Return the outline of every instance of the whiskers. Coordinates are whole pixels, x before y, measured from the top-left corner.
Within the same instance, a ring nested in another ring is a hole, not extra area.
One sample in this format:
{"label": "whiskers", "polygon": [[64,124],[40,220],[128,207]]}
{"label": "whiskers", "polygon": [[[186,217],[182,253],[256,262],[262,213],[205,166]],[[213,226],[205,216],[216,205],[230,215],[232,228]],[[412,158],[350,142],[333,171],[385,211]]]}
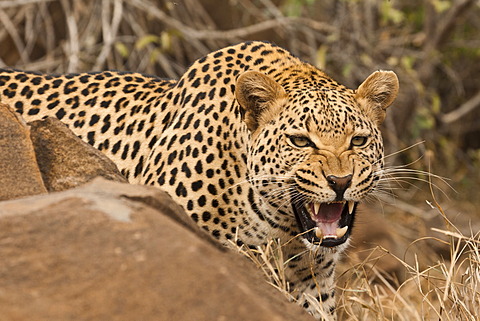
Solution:
{"label": "whiskers", "polygon": [[290,176],[281,182],[276,181],[277,185],[273,188],[264,182],[262,180],[262,187],[263,187],[261,195],[268,203],[275,208],[274,212],[271,214],[276,215],[280,211],[290,207],[291,202],[300,203],[300,204],[304,202],[303,196],[299,193],[291,176]]}
{"label": "whiskers", "polygon": [[[416,183],[426,183],[432,193],[435,189],[448,198],[447,194],[443,189],[441,185],[445,186],[454,191],[456,190],[448,183],[449,179],[433,173],[429,171],[408,168],[412,165],[418,162],[422,157],[406,165],[386,166],[377,170],[374,174],[378,179],[378,183],[370,195],[366,197],[367,201],[373,198],[379,200],[387,198],[396,198],[395,190],[405,190],[411,187],[422,191],[422,186]],[[391,154],[384,157],[379,163],[392,156],[406,151],[423,143],[422,141],[413,145]]]}

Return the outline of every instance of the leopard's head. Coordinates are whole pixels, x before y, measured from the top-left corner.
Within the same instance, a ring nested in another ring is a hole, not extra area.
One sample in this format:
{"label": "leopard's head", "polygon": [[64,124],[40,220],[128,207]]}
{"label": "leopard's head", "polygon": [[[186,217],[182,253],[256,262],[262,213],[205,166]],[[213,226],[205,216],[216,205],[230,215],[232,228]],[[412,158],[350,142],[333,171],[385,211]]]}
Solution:
{"label": "leopard's head", "polygon": [[385,118],[386,110],[396,98],[399,86],[397,76],[392,71],[379,71],[372,73],[355,91],[344,87],[313,67],[300,66],[291,68],[275,78],[255,71],[247,71],[238,77],[235,94],[245,123],[250,133],[250,142],[248,154],[249,178],[259,196],[264,199],[269,208],[262,214],[278,224],[295,229],[307,245],[320,245],[324,247],[335,247],[346,242],[351,234],[357,205],[374,191],[380,178],[384,155],[383,143],[379,127]]}

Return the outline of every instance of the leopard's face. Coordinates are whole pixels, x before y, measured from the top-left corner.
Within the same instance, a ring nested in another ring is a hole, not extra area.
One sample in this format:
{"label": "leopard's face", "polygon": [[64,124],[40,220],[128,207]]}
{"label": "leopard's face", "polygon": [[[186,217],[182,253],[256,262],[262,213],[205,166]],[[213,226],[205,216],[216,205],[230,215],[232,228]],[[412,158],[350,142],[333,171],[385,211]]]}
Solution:
{"label": "leopard's face", "polygon": [[345,243],[351,234],[357,204],[371,194],[380,179],[380,173],[383,166],[383,144],[379,128],[379,116],[365,105],[362,89],[355,92],[333,82],[321,88],[315,87],[314,83],[298,84],[288,92],[284,92],[262,109],[272,112],[262,119],[252,131],[248,163],[250,175],[249,179],[258,193],[269,206],[264,215],[271,215],[270,220],[281,223],[290,220],[307,246],[336,247]]}

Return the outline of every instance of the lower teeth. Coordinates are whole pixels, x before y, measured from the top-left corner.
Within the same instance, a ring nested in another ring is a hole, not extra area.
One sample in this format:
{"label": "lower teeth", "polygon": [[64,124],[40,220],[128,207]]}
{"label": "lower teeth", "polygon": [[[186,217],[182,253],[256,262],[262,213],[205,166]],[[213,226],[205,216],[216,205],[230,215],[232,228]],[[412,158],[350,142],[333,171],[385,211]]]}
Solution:
{"label": "lower teeth", "polygon": [[348,228],[349,227],[345,226],[341,228],[337,228],[336,230],[336,234],[337,238],[339,238],[343,237],[346,233],[348,229]]}
{"label": "lower teeth", "polygon": [[321,229],[317,227],[315,229],[315,233],[317,237],[321,240],[323,239],[323,233]]}
{"label": "lower teeth", "polygon": [[336,236],[334,235],[326,235],[325,237],[322,231],[319,227],[314,228],[315,234],[320,240],[327,238],[334,238],[338,239],[343,237],[346,233],[348,229],[348,226],[344,226],[344,227],[336,229]]}

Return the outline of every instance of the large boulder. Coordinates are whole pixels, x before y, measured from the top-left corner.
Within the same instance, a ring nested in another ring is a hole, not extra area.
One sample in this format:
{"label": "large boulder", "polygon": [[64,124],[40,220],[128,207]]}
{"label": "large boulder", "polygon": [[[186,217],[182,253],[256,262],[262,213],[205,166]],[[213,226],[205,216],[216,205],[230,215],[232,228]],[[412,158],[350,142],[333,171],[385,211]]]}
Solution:
{"label": "large boulder", "polygon": [[187,218],[182,209],[164,193],[156,188],[131,185],[97,179],[85,186],[67,191],[9,201],[0,202],[0,308],[2,319],[9,320],[243,320],[312,320],[299,306],[288,302],[281,294],[268,284],[251,262],[238,254],[220,247]]}
{"label": "large boulder", "polygon": [[126,182],[126,179],[121,175],[116,166],[110,159],[101,152],[86,143],[76,136],[62,123],[58,119],[49,117],[43,120],[39,120],[28,123],[30,127],[30,137],[33,143],[37,161],[46,187],[50,192],[66,190],[83,184],[99,176],[115,181]]}
{"label": "large boulder", "polygon": [[25,196],[46,193],[47,190],[44,184],[37,164],[33,145],[29,137],[30,133],[29,129],[22,118],[17,115],[8,105],[0,103],[0,201]]}
{"label": "large boulder", "polygon": [[102,153],[77,137],[62,123],[55,118],[47,118],[26,124],[22,118],[8,105],[0,103],[0,200],[4,200],[56,191],[60,191],[79,186],[99,176],[115,181],[126,182],[114,163]]}

